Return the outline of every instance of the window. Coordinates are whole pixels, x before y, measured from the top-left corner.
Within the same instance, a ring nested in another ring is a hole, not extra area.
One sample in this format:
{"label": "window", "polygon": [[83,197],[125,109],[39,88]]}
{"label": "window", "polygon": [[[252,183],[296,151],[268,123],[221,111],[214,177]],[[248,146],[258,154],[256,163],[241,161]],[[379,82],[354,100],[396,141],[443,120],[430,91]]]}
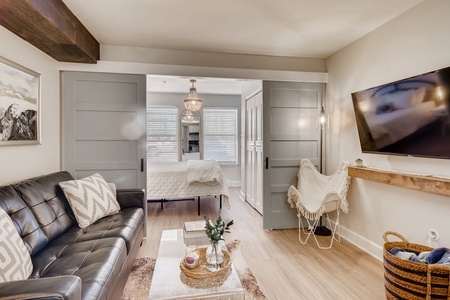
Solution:
{"label": "window", "polygon": [[204,155],[204,159],[214,159],[221,163],[237,163],[238,151],[238,122],[237,124],[238,115],[237,108],[203,108]]}
{"label": "window", "polygon": [[178,161],[178,141],[177,134],[178,112],[178,108],[166,107],[147,107],[147,157],[148,161]]}

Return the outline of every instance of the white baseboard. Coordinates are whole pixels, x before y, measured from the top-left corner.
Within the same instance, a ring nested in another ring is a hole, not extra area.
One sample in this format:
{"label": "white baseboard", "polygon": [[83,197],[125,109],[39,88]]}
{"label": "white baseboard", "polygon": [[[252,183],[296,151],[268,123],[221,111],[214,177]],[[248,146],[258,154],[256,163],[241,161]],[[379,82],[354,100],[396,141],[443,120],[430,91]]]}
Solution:
{"label": "white baseboard", "polygon": [[245,193],[241,190],[240,189],[239,195],[240,199],[245,202]]}
{"label": "white baseboard", "polygon": [[[362,250],[372,256],[378,260],[383,261],[383,247],[375,243],[347,228],[341,225],[339,227],[339,232],[341,237]],[[330,221],[330,226],[334,227],[336,222]]]}
{"label": "white baseboard", "polygon": [[362,250],[369,254],[375,258],[381,261],[383,261],[383,247],[354,232],[345,227],[341,226],[340,226],[339,230],[340,230],[341,237]]}
{"label": "white baseboard", "polygon": [[226,180],[226,182],[229,188],[230,187],[239,187],[241,186],[241,182],[240,181],[236,181]]}

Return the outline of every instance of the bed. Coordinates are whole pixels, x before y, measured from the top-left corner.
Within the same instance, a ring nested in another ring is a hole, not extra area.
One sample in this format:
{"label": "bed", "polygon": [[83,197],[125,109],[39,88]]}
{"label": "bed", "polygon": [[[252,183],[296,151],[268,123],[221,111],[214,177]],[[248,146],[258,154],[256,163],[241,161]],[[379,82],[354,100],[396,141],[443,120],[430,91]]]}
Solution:
{"label": "bed", "polygon": [[380,149],[403,139],[429,124],[435,122],[437,118],[432,112],[436,107],[436,99],[433,98],[435,87],[434,83],[426,81],[409,80],[404,82],[384,86],[375,91],[370,97],[369,104],[369,108],[364,114],[364,116],[377,149]]}
{"label": "bed", "polygon": [[220,200],[220,208],[222,208],[222,201],[226,208],[230,209],[229,194],[229,190],[224,178],[222,170],[217,162],[212,160],[189,160],[178,162],[151,162],[148,164],[147,179],[147,196],[148,202],[160,202],[163,210],[163,202],[178,200],[185,198],[197,197],[198,201],[198,215],[200,215],[200,196],[219,196]]}
{"label": "bed", "polygon": [[404,138],[415,132],[426,125],[435,121],[437,117],[432,114],[432,111],[436,106],[433,101],[427,101],[413,106],[409,108],[400,109],[381,114],[366,114],[366,120],[371,130],[372,136],[378,149],[380,149]]}

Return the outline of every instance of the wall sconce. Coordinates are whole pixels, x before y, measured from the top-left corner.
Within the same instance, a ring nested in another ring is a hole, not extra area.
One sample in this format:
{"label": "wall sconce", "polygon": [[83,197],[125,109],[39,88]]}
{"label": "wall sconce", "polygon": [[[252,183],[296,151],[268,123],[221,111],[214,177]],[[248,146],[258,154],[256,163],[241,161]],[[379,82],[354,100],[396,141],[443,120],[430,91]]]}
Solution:
{"label": "wall sconce", "polygon": [[192,79],[192,80],[189,81],[192,83],[192,86],[191,86],[188,98],[185,100],[184,101],[185,108],[191,111],[197,111],[201,109],[202,105],[202,100],[198,98],[196,87],[195,89],[194,83],[197,81]]}
{"label": "wall sconce", "polygon": [[365,113],[369,111],[370,107],[370,105],[369,100],[364,100],[366,101],[362,101],[358,103],[358,105],[362,113]]}
{"label": "wall sconce", "polygon": [[441,86],[437,86],[439,87],[436,87],[436,95],[437,97],[441,102],[444,98],[444,94],[443,90]]}
{"label": "wall sconce", "polygon": [[324,107],[322,106],[319,119],[321,127],[323,128],[326,122],[326,117],[324,109]]}

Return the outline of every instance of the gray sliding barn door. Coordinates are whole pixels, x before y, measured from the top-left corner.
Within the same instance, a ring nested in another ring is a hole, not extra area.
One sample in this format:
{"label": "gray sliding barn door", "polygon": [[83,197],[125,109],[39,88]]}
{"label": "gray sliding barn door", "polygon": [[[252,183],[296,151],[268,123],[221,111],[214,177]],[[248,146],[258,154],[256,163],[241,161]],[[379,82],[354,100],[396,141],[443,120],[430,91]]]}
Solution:
{"label": "gray sliding barn door", "polygon": [[323,95],[324,83],[271,82],[264,81],[263,86],[263,156],[265,160],[263,168],[263,229],[298,228],[297,210],[291,208],[287,201],[287,192],[290,185],[296,186],[298,169],[301,159],[306,158],[310,159],[320,171],[322,161],[321,156],[321,132],[319,120],[320,113],[323,102]]}
{"label": "gray sliding barn door", "polygon": [[98,172],[109,182],[115,183],[118,188],[146,188],[146,80],[145,75],[135,75],[81,72],[62,72],[62,168],[68,171],[76,178],[82,178]]}

